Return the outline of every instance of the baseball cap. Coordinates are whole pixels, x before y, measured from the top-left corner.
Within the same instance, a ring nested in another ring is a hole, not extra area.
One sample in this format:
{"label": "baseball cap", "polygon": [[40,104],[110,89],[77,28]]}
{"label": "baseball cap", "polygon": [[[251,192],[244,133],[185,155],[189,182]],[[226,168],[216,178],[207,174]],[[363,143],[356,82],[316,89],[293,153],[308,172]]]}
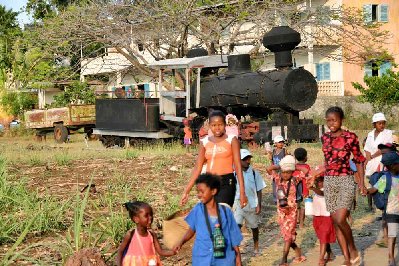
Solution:
{"label": "baseball cap", "polygon": [[253,157],[252,156],[252,155],[249,150],[245,149],[240,149],[240,153],[241,159],[244,159],[249,156]]}
{"label": "baseball cap", "polygon": [[283,137],[280,135],[278,135],[274,137],[273,142],[276,143],[280,142],[285,141]]}
{"label": "baseball cap", "polygon": [[382,113],[377,113],[373,115],[372,119],[372,123],[375,123],[379,121],[386,121],[385,115]]}
{"label": "baseball cap", "polygon": [[386,153],[382,155],[381,163],[385,165],[386,166],[392,165],[398,163],[399,163],[399,154],[397,152],[393,151]]}
{"label": "baseball cap", "polygon": [[390,151],[397,151],[396,146],[392,143],[386,143],[384,144],[380,144],[377,146],[379,150],[386,149]]}

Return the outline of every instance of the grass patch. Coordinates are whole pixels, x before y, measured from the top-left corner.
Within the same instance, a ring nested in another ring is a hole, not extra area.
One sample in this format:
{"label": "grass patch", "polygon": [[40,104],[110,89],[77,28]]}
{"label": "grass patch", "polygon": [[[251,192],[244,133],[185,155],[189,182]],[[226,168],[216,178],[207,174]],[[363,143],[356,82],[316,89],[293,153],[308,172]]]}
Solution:
{"label": "grass patch", "polygon": [[29,233],[39,234],[55,230],[65,229],[65,211],[69,201],[64,201],[62,204],[56,199],[47,195],[40,197],[38,193],[34,191],[28,191],[26,187],[27,183],[25,179],[21,179],[16,183],[11,182],[6,171],[6,162],[4,158],[0,156],[0,214],[2,218],[0,221],[0,244],[15,242],[19,235],[24,231],[34,216],[34,221],[29,227]]}
{"label": "grass patch", "polygon": [[60,152],[62,153],[57,153],[54,158],[57,165],[60,166],[68,166],[72,164],[73,159],[69,154],[68,152]]}
{"label": "grass patch", "polygon": [[131,160],[137,158],[139,155],[139,151],[137,150],[129,149],[125,149],[125,157],[126,159]]}

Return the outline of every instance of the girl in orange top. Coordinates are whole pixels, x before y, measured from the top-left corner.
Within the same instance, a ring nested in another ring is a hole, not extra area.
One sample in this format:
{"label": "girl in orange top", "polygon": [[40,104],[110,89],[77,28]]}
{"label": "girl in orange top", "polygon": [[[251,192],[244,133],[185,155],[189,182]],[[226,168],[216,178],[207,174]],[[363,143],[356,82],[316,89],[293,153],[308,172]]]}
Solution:
{"label": "girl in orange top", "polygon": [[184,144],[186,147],[186,152],[189,152],[190,148],[190,146],[192,143],[192,133],[191,129],[189,125],[189,121],[188,119],[184,119],[183,121],[184,127]]}
{"label": "girl in orange top", "polygon": [[164,256],[171,256],[177,254],[177,251],[166,250],[162,249],[155,234],[151,231],[149,231],[153,220],[153,212],[151,206],[144,202],[136,201],[134,202],[129,202],[124,204],[128,211],[131,219],[136,225],[136,229],[127,232],[123,240],[118,249],[116,259],[116,265],[121,266],[147,266],[149,265],[158,266],[162,265],[158,254]]}
{"label": "girl in orange top", "polygon": [[240,202],[242,207],[245,207],[247,203],[247,198],[245,194],[243,175],[241,167],[240,152],[240,144],[238,140],[235,136],[228,136],[225,131],[226,126],[225,115],[220,111],[216,110],[211,113],[209,117],[209,127],[212,132],[213,136],[205,136],[200,142],[200,146],[199,153],[196,164],[193,170],[189,181],[183,193],[180,203],[183,205],[188,201],[189,193],[199,175],[200,175],[203,166],[206,162],[206,172],[221,177],[221,189],[215,197],[218,203],[226,203],[231,206],[233,205],[235,196],[236,179],[233,173],[235,171],[237,175],[237,179],[240,186]]}

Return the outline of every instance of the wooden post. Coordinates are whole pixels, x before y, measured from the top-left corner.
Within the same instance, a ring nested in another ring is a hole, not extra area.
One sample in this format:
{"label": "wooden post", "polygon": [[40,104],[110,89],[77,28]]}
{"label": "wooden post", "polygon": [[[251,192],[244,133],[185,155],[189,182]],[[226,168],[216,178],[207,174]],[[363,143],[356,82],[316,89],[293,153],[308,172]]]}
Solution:
{"label": "wooden post", "polygon": [[162,90],[162,69],[159,69],[159,79],[158,86],[159,100],[160,110],[160,114],[164,113],[163,112],[163,105],[161,92]]}
{"label": "wooden post", "polygon": [[200,98],[200,78],[201,68],[197,68],[198,72],[197,70],[197,76],[196,97],[196,108],[199,108]]}
{"label": "wooden post", "polygon": [[187,118],[189,114],[190,104],[190,77],[189,72],[190,74],[190,69],[188,68],[185,69],[186,86],[186,116]]}

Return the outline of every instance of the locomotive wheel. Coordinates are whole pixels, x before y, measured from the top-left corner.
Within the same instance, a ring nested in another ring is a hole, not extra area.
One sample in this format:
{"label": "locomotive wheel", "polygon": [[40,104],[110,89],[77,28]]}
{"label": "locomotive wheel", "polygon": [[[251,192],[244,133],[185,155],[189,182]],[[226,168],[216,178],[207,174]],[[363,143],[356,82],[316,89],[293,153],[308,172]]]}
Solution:
{"label": "locomotive wheel", "polygon": [[64,126],[61,124],[56,124],[54,130],[54,138],[57,143],[63,143],[67,141],[68,135],[68,129]]}

